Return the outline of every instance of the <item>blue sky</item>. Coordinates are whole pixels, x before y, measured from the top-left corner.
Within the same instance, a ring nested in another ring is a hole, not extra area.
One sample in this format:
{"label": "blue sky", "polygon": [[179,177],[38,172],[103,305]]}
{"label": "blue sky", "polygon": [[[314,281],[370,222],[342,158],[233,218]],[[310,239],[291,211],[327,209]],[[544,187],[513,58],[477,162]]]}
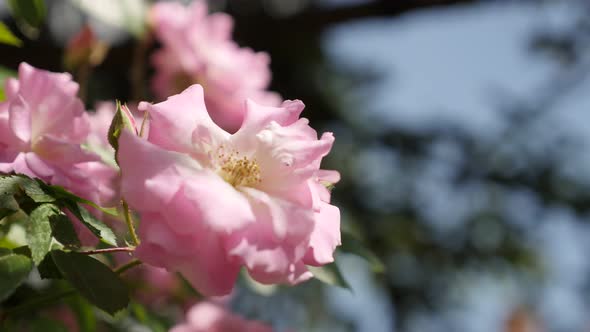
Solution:
{"label": "blue sky", "polygon": [[[552,84],[562,76],[563,68],[543,54],[533,54],[529,47],[531,36],[540,31],[563,32],[581,13],[571,1],[550,2],[540,5],[529,2],[503,2],[497,1],[462,7],[421,11],[390,19],[372,19],[343,24],[324,34],[324,49],[337,68],[376,72],[381,75],[380,81],[341,92],[348,97],[341,106],[350,118],[373,132],[395,128],[417,132],[445,128],[462,131],[482,142],[503,142],[506,128],[510,125],[500,111],[515,101],[534,106],[551,91]],[[532,281],[515,271],[488,271],[484,268],[466,272],[462,280],[442,292],[447,293],[449,309],[435,316],[417,313],[409,329],[418,332],[459,331],[498,332],[511,309],[532,302],[551,331],[581,331],[588,323],[588,304],[579,293],[590,271],[585,254],[590,248],[590,230],[585,219],[564,206],[543,206],[532,193],[523,188],[521,190],[499,191],[505,216],[513,222],[531,228],[523,240],[539,253],[547,273],[546,279]],[[491,199],[482,191],[480,183],[471,183],[460,188],[450,185],[454,163],[463,157],[452,142],[437,142],[430,152],[430,162],[416,171],[420,176],[402,176],[395,151],[376,146],[369,147],[356,158],[359,182],[366,187],[368,200],[390,208],[412,189],[413,201],[427,205],[422,219],[442,233],[461,227],[464,217]],[[568,180],[590,189],[590,93],[590,78],[584,78],[578,86],[562,96],[541,115],[525,125],[515,138],[499,152],[507,154],[524,168],[541,159],[553,163],[558,172],[556,181]],[[338,311],[357,320],[359,326],[367,326],[372,319],[383,322],[383,332],[388,330],[393,319],[370,305],[382,300],[376,295],[344,295],[334,290]],[[371,283],[361,272],[353,273],[363,265],[347,262],[343,267],[356,282]],[[404,185],[404,178],[414,179],[414,183]],[[485,230],[489,240],[491,230]]]}

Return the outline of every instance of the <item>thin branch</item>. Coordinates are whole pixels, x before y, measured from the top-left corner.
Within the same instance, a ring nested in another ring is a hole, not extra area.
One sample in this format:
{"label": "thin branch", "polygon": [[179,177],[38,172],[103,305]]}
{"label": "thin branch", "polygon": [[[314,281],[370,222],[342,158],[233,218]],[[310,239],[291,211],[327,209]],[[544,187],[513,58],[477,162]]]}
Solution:
{"label": "thin branch", "polygon": [[132,219],[131,214],[129,207],[127,203],[123,198],[122,200],[122,204],[124,212],[126,224],[127,224],[130,235],[134,245],[136,246],[139,245],[139,239],[136,232],[134,224]]}
{"label": "thin branch", "polygon": [[116,248],[97,249],[86,251],[77,252],[79,253],[87,255],[91,255],[102,254],[118,252],[132,252],[136,249],[133,247],[114,247]]}
{"label": "thin branch", "polygon": [[118,267],[114,269],[114,272],[120,275],[121,274],[132,268],[142,264],[141,260],[135,259],[129,262]]}

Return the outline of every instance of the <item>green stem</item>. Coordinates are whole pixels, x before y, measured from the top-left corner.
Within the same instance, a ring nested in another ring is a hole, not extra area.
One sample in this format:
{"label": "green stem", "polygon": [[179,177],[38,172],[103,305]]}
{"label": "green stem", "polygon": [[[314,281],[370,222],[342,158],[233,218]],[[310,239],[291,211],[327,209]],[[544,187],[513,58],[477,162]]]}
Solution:
{"label": "green stem", "polygon": [[125,218],[126,223],[133,243],[135,247],[136,246],[140,244],[138,243],[140,242],[135,229],[131,215],[131,213],[128,205],[124,198],[123,200],[122,198],[122,205],[124,210]]}
{"label": "green stem", "polygon": [[134,267],[142,264],[141,260],[135,259],[129,262],[122,265],[118,267],[113,271],[119,275]]}

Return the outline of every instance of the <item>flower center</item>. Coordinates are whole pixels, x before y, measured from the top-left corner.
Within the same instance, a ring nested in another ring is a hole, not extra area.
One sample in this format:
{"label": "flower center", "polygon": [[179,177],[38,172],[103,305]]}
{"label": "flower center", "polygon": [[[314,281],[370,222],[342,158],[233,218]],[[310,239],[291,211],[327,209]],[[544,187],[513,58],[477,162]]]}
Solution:
{"label": "flower center", "polygon": [[233,150],[230,152],[226,151],[223,145],[218,148],[216,157],[218,166],[218,173],[223,179],[234,187],[243,186],[253,186],[261,182],[261,178],[260,167],[255,159],[250,159],[245,156],[240,156],[239,152]]}

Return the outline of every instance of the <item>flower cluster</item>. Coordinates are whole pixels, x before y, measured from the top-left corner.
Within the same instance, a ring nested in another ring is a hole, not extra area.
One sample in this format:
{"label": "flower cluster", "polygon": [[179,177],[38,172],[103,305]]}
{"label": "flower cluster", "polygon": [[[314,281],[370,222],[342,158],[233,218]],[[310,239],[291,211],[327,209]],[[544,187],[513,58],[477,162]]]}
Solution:
{"label": "flower cluster", "polygon": [[[126,275],[138,284],[149,283],[156,291],[136,296],[155,307],[168,305],[166,300],[187,286],[176,276],[177,271],[200,293],[206,296],[230,295],[242,268],[259,283],[294,285],[314,277],[308,266],[321,266],[334,261],[334,251],[340,244],[340,210],[331,203],[330,187],[339,180],[339,172],[320,169],[322,160],[330,151],[334,142],[332,133],[318,134],[301,115],[305,105],[299,100],[282,100],[278,94],[267,90],[270,80],[269,55],[238,46],[231,38],[233,19],[222,13],[210,14],[205,2],[197,0],[188,7],[172,2],[154,4],[149,13],[149,21],[162,47],[153,55],[154,68],[153,91],[163,102],[132,102],[132,108],[112,102],[98,103],[95,112],[87,112],[78,95],[79,86],[68,73],[53,73],[21,63],[17,77],[5,81],[5,100],[0,103],[0,179],[23,178],[12,174],[23,174],[43,181],[26,180],[53,195],[52,200],[35,202],[35,210],[16,206],[19,190],[5,184],[8,209],[0,205],[1,219],[21,208],[25,214],[38,212],[37,221],[46,217],[38,235],[28,236],[29,256],[2,249],[36,267],[43,278],[42,262],[53,268],[51,277],[63,277],[75,287],[82,284],[80,293],[109,314],[126,307],[129,299],[112,304],[101,300],[84,273],[60,264],[69,258],[81,262],[95,273],[104,273],[115,289],[120,289],[119,274],[142,262],[147,265]],[[270,332],[272,327],[242,319],[209,302],[201,302],[190,309],[186,323],[174,327],[171,331],[239,331]],[[64,212],[71,218],[77,234],[67,227],[60,229],[54,223],[67,221]],[[115,254],[108,264],[87,257],[106,253]],[[88,56],[73,54],[76,66],[85,66]],[[93,248],[100,237],[110,247]],[[84,43],[84,54],[91,51],[93,43]],[[64,187],[69,193],[43,183]],[[195,302],[181,299],[182,305]],[[103,209],[120,204],[119,209]]]}
{"label": "flower cluster", "polygon": [[83,197],[103,205],[112,201],[116,194],[113,184],[117,170],[102,163],[98,155],[84,149],[82,145],[90,134],[90,121],[81,101],[77,98],[78,84],[73,82],[69,74],[52,73],[34,68],[27,64],[23,63],[19,66],[18,79],[9,78],[6,82],[5,91],[7,97],[6,101],[0,103],[0,172],[5,173],[15,172],[41,179],[48,183],[63,186]]}
{"label": "flower cluster", "polygon": [[163,2],[155,4],[150,11],[149,17],[155,33],[163,48],[154,53],[152,60],[156,71],[152,84],[154,91],[159,98],[164,99],[183,90],[193,83],[199,83],[206,88],[206,103],[212,119],[223,128],[231,132],[239,128],[243,118],[242,106],[245,99],[249,98],[268,106],[279,106],[281,101],[277,93],[266,91],[270,81],[271,75],[269,67],[270,59],[267,53],[253,51],[247,48],[240,48],[231,38],[233,23],[231,16],[221,13],[209,14],[206,1],[196,0],[188,8],[178,2]]}

